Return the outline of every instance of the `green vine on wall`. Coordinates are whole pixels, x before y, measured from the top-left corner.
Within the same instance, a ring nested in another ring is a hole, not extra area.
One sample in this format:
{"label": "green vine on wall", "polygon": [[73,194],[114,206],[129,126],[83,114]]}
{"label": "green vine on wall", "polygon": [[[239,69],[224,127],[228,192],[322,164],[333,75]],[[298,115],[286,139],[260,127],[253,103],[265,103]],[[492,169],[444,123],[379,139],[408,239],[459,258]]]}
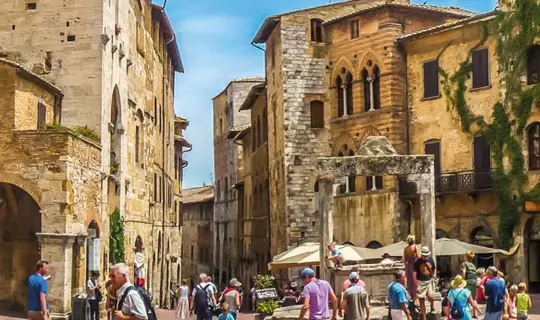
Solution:
{"label": "green vine on wall", "polygon": [[109,262],[113,264],[125,262],[125,256],[124,233],[124,221],[120,214],[118,207],[113,212],[110,217],[110,231],[109,248],[110,246]]}
{"label": "green vine on wall", "polygon": [[[447,108],[456,110],[461,122],[462,131],[473,135],[482,134],[490,146],[494,165],[493,180],[494,192],[499,204],[499,230],[500,245],[506,249],[513,244],[513,231],[518,222],[520,210],[525,200],[540,202],[540,183],[527,193],[524,188],[528,181],[524,166],[525,161],[521,148],[524,140],[523,135],[534,104],[540,107],[540,85],[526,86],[520,81],[526,69],[527,53],[530,47],[536,43],[536,39],[540,32],[540,2],[528,0],[515,0],[509,11],[499,12],[492,22],[482,24],[483,32],[480,42],[470,50],[466,60],[460,63],[456,72],[451,75],[441,68],[442,88],[447,100]],[[497,48],[496,52],[504,99],[493,106],[492,123],[487,123],[483,117],[475,115],[468,106],[465,94],[467,90],[466,84],[470,77],[472,69],[472,52],[486,42],[489,34],[497,35]],[[472,124],[476,124],[475,132],[471,132]]]}

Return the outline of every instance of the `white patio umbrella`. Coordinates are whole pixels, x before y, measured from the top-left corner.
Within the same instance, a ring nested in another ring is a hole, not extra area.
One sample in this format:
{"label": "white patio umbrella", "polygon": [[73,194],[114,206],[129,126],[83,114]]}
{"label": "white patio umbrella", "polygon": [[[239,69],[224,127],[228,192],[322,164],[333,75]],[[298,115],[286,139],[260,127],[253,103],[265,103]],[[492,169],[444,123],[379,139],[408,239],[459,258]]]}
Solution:
{"label": "white patio umbrella", "polygon": [[[438,256],[446,256],[463,255],[467,252],[470,251],[476,254],[496,254],[511,255],[513,250],[509,252],[501,249],[491,248],[472,244],[460,241],[456,239],[441,238],[436,240],[435,245],[435,254]],[[394,244],[392,244],[375,250],[380,254],[387,253],[394,257],[398,257],[402,256],[404,248],[408,245],[406,241],[402,241]],[[417,245],[417,246],[420,251],[421,245]]]}
{"label": "white patio umbrella", "polygon": [[[319,264],[319,243],[313,242],[305,243],[275,256],[269,266],[270,270],[276,270],[297,267],[310,266]],[[357,247],[350,245],[337,245],[336,247],[342,252],[346,261],[360,261],[381,257],[373,249]]]}

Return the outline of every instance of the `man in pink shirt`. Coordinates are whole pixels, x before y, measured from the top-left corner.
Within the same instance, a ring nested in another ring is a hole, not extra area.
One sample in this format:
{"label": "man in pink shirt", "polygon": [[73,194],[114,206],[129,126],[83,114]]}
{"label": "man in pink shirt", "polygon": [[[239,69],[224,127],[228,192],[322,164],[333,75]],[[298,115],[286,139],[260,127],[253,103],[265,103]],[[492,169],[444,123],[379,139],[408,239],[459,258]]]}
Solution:
{"label": "man in pink shirt", "polygon": [[[351,286],[351,282],[348,277],[347,280],[344,281],[342,287],[342,291],[344,291],[348,289]],[[358,279],[358,281],[356,285],[360,287],[365,289],[365,283],[360,279]],[[353,272],[359,272],[359,267],[357,266],[353,266],[351,270],[351,274]]]}

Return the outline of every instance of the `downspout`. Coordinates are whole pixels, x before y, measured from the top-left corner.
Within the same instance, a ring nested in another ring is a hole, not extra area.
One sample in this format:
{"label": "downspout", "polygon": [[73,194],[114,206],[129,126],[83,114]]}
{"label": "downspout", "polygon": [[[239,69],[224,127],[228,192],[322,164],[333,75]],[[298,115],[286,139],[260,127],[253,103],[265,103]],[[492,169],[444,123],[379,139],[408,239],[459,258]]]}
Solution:
{"label": "downspout", "polygon": [[264,52],[265,52],[267,51],[263,48],[255,44],[256,43],[252,41],[251,44],[252,46]]}
{"label": "downspout", "polygon": [[[165,87],[166,84],[165,79],[166,79],[165,74],[166,70],[165,65],[165,61],[163,61],[162,66],[162,99],[163,105],[161,109],[161,113],[160,117],[163,117],[160,121],[162,130],[162,174],[163,178],[161,187],[162,189],[161,195],[165,194],[166,178],[166,172],[165,167],[166,159],[165,155],[166,151],[166,146],[165,137],[166,131],[165,118],[165,108],[166,104]],[[162,246],[162,261],[163,261],[161,269],[162,269],[161,276],[162,277],[161,284],[161,293],[163,301],[162,300],[162,305],[166,305],[167,301],[168,289],[164,295],[163,286],[163,279],[167,280],[165,277],[165,268],[166,264],[165,257],[165,241],[166,237],[165,228],[165,217],[167,198],[164,198],[162,204],[162,239],[163,243]],[[165,57],[165,45],[162,49],[162,57]],[[167,288],[169,284],[165,284],[165,288]]]}

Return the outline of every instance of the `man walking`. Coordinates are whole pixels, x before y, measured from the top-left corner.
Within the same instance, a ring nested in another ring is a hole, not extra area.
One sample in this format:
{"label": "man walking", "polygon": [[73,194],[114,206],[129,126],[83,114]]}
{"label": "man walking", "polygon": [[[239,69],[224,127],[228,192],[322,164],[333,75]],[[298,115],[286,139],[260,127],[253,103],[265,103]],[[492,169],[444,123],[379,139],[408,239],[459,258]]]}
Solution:
{"label": "man walking", "polygon": [[505,289],[503,281],[498,277],[498,271],[496,267],[492,266],[487,269],[488,282],[485,285],[485,290],[484,295],[486,302],[486,309],[485,320],[501,320],[503,312],[505,301]]}
{"label": "man walking", "polygon": [[87,282],[88,294],[88,302],[90,306],[90,320],[99,320],[100,318],[99,302],[101,301],[101,295],[100,288],[98,282],[99,273],[93,271],[90,278]]}
{"label": "man walking", "polygon": [[423,320],[426,320],[426,306],[425,301],[427,297],[431,305],[431,311],[435,310],[434,309],[434,295],[435,289],[436,267],[434,260],[430,256],[431,253],[428,247],[422,247],[421,252],[421,257],[415,262],[414,267],[414,273],[416,281],[417,292],[420,302],[420,306]]}
{"label": "man walking", "polygon": [[332,307],[333,311],[331,320],[336,320],[337,318],[338,301],[336,296],[330,285],[327,281],[321,280],[315,278],[315,273],[311,268],[306,268],[301,272],[300,277],[303,281],[305,285],[302,295],[304,302],[300,314],[299,319],[304,319],[306,312],[310,311],[309,320],[322,320],[329,319],[328,304],[329,299],[332,303]]}
{"label": "man walking", "polygon": [[358,272],[352,272],[349,277],[351,283],[350,287],[343,292],[341,305],[339,310],[345,310],[344,320],[370,320],[370,312],[369,297],[367,291],[362,287],[358,285],[359,280],[360,278]]}
{"label": "man walking", "polygon": [[193,289],[191,303],[190,308],[192,315],[194,312],[197,316],[197,320],[212,320],[214,306],[217,304],[216,301],[214,288],[213,284],[208,282],[208,277],[205,273],[201,273],[199,277],[200,283]]}
{"label": "man walking", "polygon": [[390,311],[392,320],[410,320],[412,319],[409,311],[408,304],[407,292],[405,288],[406,280],[406,272],[402,271],[397,271],[394,276],[395,276],[395,280],[390,284],[388,288],[388,292],[390,307]]}
{"label": "man walking", "polygon": [[134,286],[129,280],[130,269],[125,263],[120,263],[115,265],[111,268],[110,277],[114,287],[117,288],[116,293],[116,300],[118,301],[114,313],[114,320],[147,320],[148,316],[146,307],[140,295],[137,291]]}
{"label": "man walking", "polygon": [[29,277],[28,282],[29,289],[28,312],[28,316],[29,320],[49,320],[49,309],[46,297],[48,290],[48,285],[47,281],[44,277],[49,273],[49,262],[43,260],[39,260],[36,266],[36,272]]}

